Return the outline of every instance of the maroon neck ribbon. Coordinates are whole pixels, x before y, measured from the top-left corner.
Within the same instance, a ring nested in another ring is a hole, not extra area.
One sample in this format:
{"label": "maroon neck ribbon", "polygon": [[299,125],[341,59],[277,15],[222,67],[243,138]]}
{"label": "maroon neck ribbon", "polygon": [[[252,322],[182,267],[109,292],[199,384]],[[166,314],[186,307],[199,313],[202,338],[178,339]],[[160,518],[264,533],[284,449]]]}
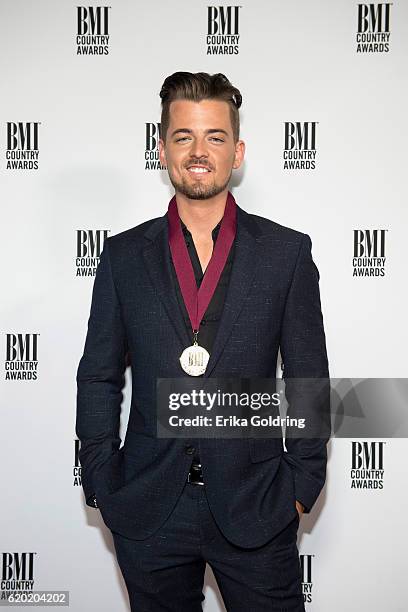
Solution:
{"label": "maroon neck ribbon", "polygon": [[196,339],[200,324],[217,286],[220,277],[236,234],[236,203],[232,194],[228,192],[226,204],[219,232],[210,261],[205,271],[203,279],[199,288],[197,286],[192,265],[183,234],[175,195],[169,202],[168,211],[169,244],[174,265],[183,298]]}

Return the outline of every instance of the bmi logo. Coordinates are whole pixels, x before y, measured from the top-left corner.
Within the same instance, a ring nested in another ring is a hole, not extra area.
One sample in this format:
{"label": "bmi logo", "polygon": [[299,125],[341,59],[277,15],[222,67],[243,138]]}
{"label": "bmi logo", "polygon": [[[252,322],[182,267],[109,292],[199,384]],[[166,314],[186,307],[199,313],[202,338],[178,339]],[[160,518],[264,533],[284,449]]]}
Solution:
{"label": "bmi logo", "polygon": [[76,37],[77,51],[77,55],[107,55],[109,52],[109,16],[110,6],[101,6],[93,7],[77,6],[77,33]]}
{"label": "bmi logo", "polygon": [[39,150],[38,145],[39,126],[42,122],[7,122],[7,140],[6,161],[7,159],[6,169],[15,170],[29,170],[38,169]]}
{"label": "bmi logo", "polygon": [[358,4],[358,24],[356,37],[357,47],[356,51],[359,53],[383,53],[389,51],[390,33],[390,14],[392,3],[379,3],[375,4]]}
{"label": "bmi logo", "polygon": [[353,270],[353,276],[385,276],[385,237],[388,230],[384,229],[364,230],[354,229],[354,250],[352,262]]}
{"label": "bmi logo", "polygon": [[283,154],[284,164],[284,169],[293,170],[306,170],[315,169],[316,165],[316,126],[318,122],[285,122],[284,127],[284,150]]}
{"label": "bmi logo", "polygon": [[239,53],[239,42],[240,38],[239,29],[239,18],[241,6],[207,6],[207,34],[206,39],[207,51],[207,55],[234,55]]}
{"label": "bmi logo", "polygon": [[40,334],[36,333],[16,334],[8,333],[6,336],[6,350],[5,373],[5,380],[37,380],[38,370],[38,337]]}
{"label": "bmi logo", "polygon": [[161,170],[166,168],[160,163],[158,143],[161,136],[161,123],[153,123],[147,122],[145,125],[145,170]]}
{"label": "bmi logo", "polygon": [[28,593],[34,590],[34,561],[36,552],[2,552],[0,557],[1,561],[1,572],[0,595],[0,600],[8,601],[8,596],[17,592],[22,593]]}
{"label": "bmi logo", "polygon": [[312,562],[314,555],[308,554],[301,554],[299,556],[301,572],[302,582],[302,587],[304,599],[304,603],[312,603],[312,590],[313,586],[312,575]]}
{"label": "bmi logo", "polygon": [[76,259],[76,276],[95,276],[97,267],[99,263],[100,255],[103,249],[104,242],[110,230],[106,229],[102,230],[76,230],[77,238],[76,242],[77,246]]}
{"label": "bmi logo", "polygon": [[360,489],[383,489],[384,467],[384,463],[383,459],[385,442],[379,441],[374,442],[352,442],[351,473],[351,488]]}
{"label": "bmi logo", "polygon": [[73,478],[73,486],[81,486],[82,483],[81,478],[81,467],[79,459],[80,442],[77,438],[74,441],[74,455]]}

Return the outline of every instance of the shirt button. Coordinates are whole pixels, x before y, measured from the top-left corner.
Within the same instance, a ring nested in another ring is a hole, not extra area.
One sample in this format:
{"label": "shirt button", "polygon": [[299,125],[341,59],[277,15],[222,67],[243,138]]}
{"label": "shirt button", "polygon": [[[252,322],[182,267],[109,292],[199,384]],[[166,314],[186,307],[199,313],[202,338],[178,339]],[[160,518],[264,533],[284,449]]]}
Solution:
{"label": "shirt button", "polygon": [[201,324],[201,325],[205,325],[206,323],[206,319],[202,319]]}
{"label": "shirt button", "polygon": [[185,452],[187,455],[191,455],[195,452],[196,448],[190,445],[186,445],[188,446],[185,446]]}

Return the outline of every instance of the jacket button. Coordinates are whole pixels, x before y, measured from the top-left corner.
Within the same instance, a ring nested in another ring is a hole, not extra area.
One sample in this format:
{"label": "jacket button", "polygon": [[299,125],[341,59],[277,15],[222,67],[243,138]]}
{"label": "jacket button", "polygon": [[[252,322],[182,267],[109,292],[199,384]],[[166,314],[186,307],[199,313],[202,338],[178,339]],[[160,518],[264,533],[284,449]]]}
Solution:
{"label": "jacket button", "polygon": [[195,451],[196,450],[194,446],[189,445],[185,447],[185,453],[188,455],[192,455]]}

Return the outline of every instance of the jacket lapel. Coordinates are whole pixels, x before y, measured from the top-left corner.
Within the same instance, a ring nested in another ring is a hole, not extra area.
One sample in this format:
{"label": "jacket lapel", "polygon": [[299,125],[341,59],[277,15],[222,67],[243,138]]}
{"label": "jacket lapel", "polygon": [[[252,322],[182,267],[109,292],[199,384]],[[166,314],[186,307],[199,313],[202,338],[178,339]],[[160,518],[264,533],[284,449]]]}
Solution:
{"label": "jacket lapel", "polygon": [[177,299],[176,290],[172,282],[171,257],[168,239],[168,232],[167,213],[151,225],[145,234],[147,241],[142,251],[145,264],[154,287],[167,312],[180,340],[182,350],[192,342],[186,330]]}
{"label": "jacket lapel", "polygon": [[208,377],[214,369],[231,334],[233,326],[243,306],[244,300],[251,286],[256,269],[260,262],[259,250],[260,245],[257,239],[258,229],[255,223],[245,211],[237,205],[237,231],[235,239],[235,250],[230,279],[219,325],[204,377]]}
{"label": "jacket lapel", "polygon": [[[232,331],[233,326],[238,316],[250,287],[256,270],[260,260],[259,250],[260,246],[258,238],[259,230],[250,215],[237,205],[237,228],[235,240],[235,251],[229,284],[218,329],[204,377],[208,377],[217,363]],[[144,235],[147,240],[143,250],[143,256],[145,264],[153,284],[167,312],[180,340],[182,350],[192,343],[192,339],[187,332],[178,304],[176,290],[172,283],[171,256],[168,240],[168,227],[167,213],[152,223]]]}

